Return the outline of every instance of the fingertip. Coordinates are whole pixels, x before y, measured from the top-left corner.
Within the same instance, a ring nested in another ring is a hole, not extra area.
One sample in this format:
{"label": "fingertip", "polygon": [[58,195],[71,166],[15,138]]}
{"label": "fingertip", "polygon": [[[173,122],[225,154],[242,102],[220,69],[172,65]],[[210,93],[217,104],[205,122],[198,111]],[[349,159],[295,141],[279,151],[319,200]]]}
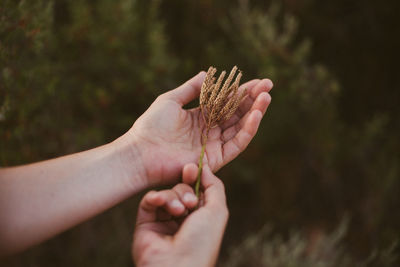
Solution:
{"label": "fingertip", "polygon": [[185,207],[183,203],[177,199],[172,199],[168,204],[168,208],[170,213],[175,216],[178,216],[184,213],[185,211]]}
{"label": "fingertip", "polygon": [[184,166],[182,173],[182,179],[185,184],[192,184],[196,181],[197,177],[198,167],[197,165],[193,163],[189,163]]}
{"label": "fingertip", "polygon": [[259,93],[266,92],[272,91],[271,90],[273,86],[273,84],[271,80],[269,79],[262,79],[260,83],[260,89]]}
{"label": "fingertip", "polygon": [[262,92],[258,97],[264,102],[269,103],[271,100],[271,95],[267,92]]}
{"label": "fingertip", "polygon": [[254,99],[256,99],[260,94],[264,92],[268,92],[272,89],[273,85],[271,80],[267,79],[263,79],[261,80],[260,80],[251,92],[251,97]]}
{"label": "fingertip", "polygon": [[206,71],[203,70],[199,72],[198,75],[206,75]]}
{"label": "fingertip", "polygon": [[198,201],[198,200],[194,192],[194,190],[190,185],[183,183],[181,183],[174,186],[173,190],[175,193],[179,198],[179,199],[187,209],[191,209],[195,207]]}
{"label": "fingertip", "polygon": [[206,188],[213,184],[214,179],[216,179],[216,178],[212,172],[208,164],[203,166],[202,177],[202,185]]}
{"label": "fingertip", "polygon": [[206,75],[206,72],[204,71],[200,71],[194,78],[195,80],[200,79],[202,81],[203,81]]}
{"label": "fingertip", "polygon": [[193,77],[177,88],[166,93],[167,96],[171,99],[178,103],[179,105],[183,106],[187,104],[194,99],[199,96],[201,87],[203,82],[206,75],[205,71],[201,71]]}
{"label": "fingertip", "polygon": [[269,88],[270,91],[273,87],[274,86],[272,81],[269,79],[263,79],[265,81],[267,88]]}
{"label": "fingertip", "polygon": [[196,206],[198,202],[198,198],[192,193],[186,192],[188,193],[185,193],[182,199],[184,204],[187,208],[192,208]]}

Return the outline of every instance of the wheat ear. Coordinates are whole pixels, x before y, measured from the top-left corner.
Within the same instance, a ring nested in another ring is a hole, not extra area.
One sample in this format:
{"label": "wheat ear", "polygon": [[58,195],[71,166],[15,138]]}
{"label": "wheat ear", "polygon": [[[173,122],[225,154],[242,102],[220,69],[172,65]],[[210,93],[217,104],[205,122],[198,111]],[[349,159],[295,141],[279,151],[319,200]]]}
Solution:
{"label": "wheat ear", "polygon": [[233,67],[227,79],[222,83],[227,72],[223,70],[215,83],[216,78],[214,76],[217,70],[211,66],[208,70],[204,81],[201,87],[200,98],[200,111],[204,121],[205,129],[200,129],[202,132],[201,143],[202,141],[202,147],[199,159],[198,168],[199,166],[195,188],[196,197],[199,197],[200,190],[200,186],[203,164],[203,160],[205,152],[208,135],[210,129],[230,119],[239,106],[246,93],[246,88],[240,94],[238,89],[242,75],[240,69],[233,83],[232,82],[238,69],[236,66]]}

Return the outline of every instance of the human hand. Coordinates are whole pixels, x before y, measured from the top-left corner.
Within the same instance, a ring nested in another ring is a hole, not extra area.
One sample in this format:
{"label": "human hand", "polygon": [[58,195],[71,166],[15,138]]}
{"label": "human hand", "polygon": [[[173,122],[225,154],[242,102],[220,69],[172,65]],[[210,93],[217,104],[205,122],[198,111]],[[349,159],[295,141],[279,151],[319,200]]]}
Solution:
{"label": "human hand", "polygon": [[[177,182],[180,172],[185,164],[198,161],[201,149],[201,138],[203,122],[199,108],[185,110],[183,106],[199,96],[201,85],[205,77],[205,71],[200,73],[179,87],[163,94],[158,97],[144,114],[135,122],[133,126],[123,138],[128,145],[141,155],[144,176],[149,186],[172,183]],[[239,91],[247,89],[247,95],[243,100],[238,109],[231,119],[221,125],[210,130],[205,152],[204,160],[214,172],[238,156],[247,146],[256,133],[261,120],[271,100],[269,93],[273,86],[271,81],[267,79],[260,80],[254,79],[240,86]]]}
{"label": "human hand", "polygon": [[135,263],[139,266],[214,266],[218,256],[220,246],[228,217],[228,212],[223,183],[217,177],[213,175],[209,167],[205,165],[202,175],[202,184],[204,188],[204,198],[199,208],[185,217],[188,211],[196,206],[198,201],[192,189],[188,184],[193,183],[196,179],[198,167],[192,163],[185,165],[183,172],[183,183],[176,185],[172,190],[152,191],[144,196],[139,207],[132,251]]}

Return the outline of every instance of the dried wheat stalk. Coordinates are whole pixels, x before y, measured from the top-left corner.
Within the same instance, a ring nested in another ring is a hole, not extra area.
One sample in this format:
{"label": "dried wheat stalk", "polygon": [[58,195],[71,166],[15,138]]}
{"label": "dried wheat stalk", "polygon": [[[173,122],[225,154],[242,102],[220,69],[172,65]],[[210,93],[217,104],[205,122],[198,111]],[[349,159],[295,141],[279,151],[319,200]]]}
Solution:
{"label": "dried wheat stalk", "polygon": [[237,109],[240,103],[244,97],[246,92],[245,88],[240,94],[238,91],[240,80],[243,74],[239,71],[233,83],[232,82],[238,69],[235,65],[227,78],[223,84],[223,81],[227,72],[223,70],[217,80],[214,76],[217,70],[211,66],[208,70],[204,81],[201,88],[200,99],[200,109],[205,125],[205,134],[202,134],[202,148],[199,160],[199,167],[195,189],[196,195],[199,196],[199,190],[202,170],[203,160],[208,134],[210,129],[230,119]]}

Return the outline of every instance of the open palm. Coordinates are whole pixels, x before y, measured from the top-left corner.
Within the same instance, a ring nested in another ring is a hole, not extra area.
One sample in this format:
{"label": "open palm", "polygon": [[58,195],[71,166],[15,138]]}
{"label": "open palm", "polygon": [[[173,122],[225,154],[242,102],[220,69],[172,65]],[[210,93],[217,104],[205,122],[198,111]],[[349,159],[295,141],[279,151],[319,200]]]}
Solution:
{"label": "open palm", "polygon": [[[129,132],[136,138],[140,140],[137,144],[140,148],[147,177],[151,184],[156,185],[174,182],[178,180],[180,172],[186,163],[197,162],[201,151],[201,137],[204,124],[199,108],[185,110],[183,106],[199,96],[201,85],[205,76],[205,72],[201,72],[181,86],[158,97],[144,114],[137,120]],[[261,120],[271,100],[269,93],[272,87],[272,82],[267,79],[262,80],[254,79],[242,85],[239,90],[247,89],[248,94],[230,120],[210,130],[205,152],[204,159],[214,172],[229,162],[245,149],[256,133]]]}

